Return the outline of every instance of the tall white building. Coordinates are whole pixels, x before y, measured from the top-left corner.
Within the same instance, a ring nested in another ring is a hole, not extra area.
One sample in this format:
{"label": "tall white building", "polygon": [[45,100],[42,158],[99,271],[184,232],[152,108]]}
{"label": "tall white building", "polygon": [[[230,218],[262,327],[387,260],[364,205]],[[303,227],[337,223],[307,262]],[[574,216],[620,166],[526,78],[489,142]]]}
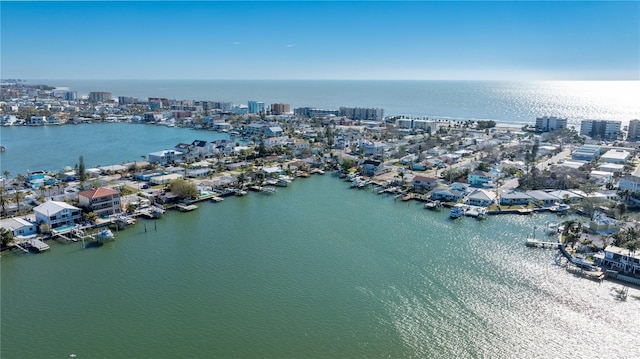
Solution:
{"label": "tall white building", "polygon": [[633,140],[640,139],[640,120],[636,119],[634,119],[629,121],[628,130],[627,140]]}
{"label": "tall white building", "polygon": [[621,121],[592,120],[583,120],[581,123],[580,134],[589,136],[593,138],[606,139],[612,140],[617,138],[621,133]]}
{"label": "tall white building", "polygon": [[536,118],[535,130],[539,132],[548,132],[556,130],[563,129],[567,128],[567,118],[561,118],[545,116]]}

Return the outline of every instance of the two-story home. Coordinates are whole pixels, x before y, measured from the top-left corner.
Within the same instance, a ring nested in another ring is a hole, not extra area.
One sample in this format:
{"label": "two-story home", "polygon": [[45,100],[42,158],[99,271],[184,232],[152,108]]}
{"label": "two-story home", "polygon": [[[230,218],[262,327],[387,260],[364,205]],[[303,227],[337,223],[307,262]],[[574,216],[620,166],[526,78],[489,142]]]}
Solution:
{"label": "two-story home", "polygon": [[99,216],[105,216],[122,213],[120,195],[120,193],[113,189],[105,187],[98,188],[82,191],[78,195],[79,205],[87,210],[87,211],[94,212]]}
{"label": "two-story home", "polygon": [[157,163],[164,166],[165,165],[184,161],[184,156],[183,152],[174,150],[162,150],[164,151],[153,152],[148,154],[148,161],[151,163]]}
{"label": "two-story home", "polygon": [[202,140],[194,140],[191,144],[192,149],[196,152],[196,156],[198,157],[202,157],[206,158],[211,156],[213,154],[214,150],[214,144],[211,142],[206,141]]}
{"label": "two-story home", "polygon": [[81,221],[81,210],[64,202],[52,201],[48,201],[34,208],[36,223],[40,225],[45,224],[52,230],[69,230]]}
{"label": "two-story home", "polygon": [[624,272],[633,274],[640,275],[640,252],[636,251],[632,252],[625,248],[609,245],[604,250],[604,256],[599,258],[596,255],[596,260],[599,259],[598,264],[604,265],[616,270],[620,270]]}
{"label": "two-story home", "polygon": [[418,175],[413,178],[412,182],[415,192],[422,192],[429,191],[436,187],[440,182],[440,180],[432,177],[422,176]]}
{"label": "two-story home", "polygon": [[488,173],[483,171],[475,170],[477,171],[470,172],[468,175],[467,181],[470,186],[479,187],[480,187],[488,183],[492,180],[492,176]]}
{"label": "two-story home", "polygon": [[362,166],[363,172],[365,176],[374,176],[383,173],[384,169],[384,164],[382,161],[372,160],[367,160],[363,161]]}
{"label": "two-story home", "polygon": [[184,161],[194,160],[198,158],[199,154],[192,144],[182,143],[178,143],[174,148],[175,150],[183,153],[183,157]]}

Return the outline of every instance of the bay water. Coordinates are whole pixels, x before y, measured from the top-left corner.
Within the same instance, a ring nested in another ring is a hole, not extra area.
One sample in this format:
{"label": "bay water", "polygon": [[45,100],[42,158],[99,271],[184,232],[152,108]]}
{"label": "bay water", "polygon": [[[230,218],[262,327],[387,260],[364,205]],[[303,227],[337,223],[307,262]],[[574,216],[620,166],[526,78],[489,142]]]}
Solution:
{"label": "bay water", "polygon": [[430,358],[639,357],[640,292],[632,288],[626,303],[614,299],[618,284],[580,279],[553,263],[556,251],[524,247],[524,241],[534,226],[560,220],[555,215],[495,216],[483,221],[467,218],[451,221],[447,211],[431,212],[416,202],[404,202],[366,190],[349,189],[349,184],[329,174],[298,180],[270,196],[255,193],[217,203],[201,203],[193,213],[167,212],[160,220],[144,220],[116,234],[117,240],[83,249],[80,242],[50,241],[51,250],[41,254],[3,253],[0,260],[2,305],[2,358],[62,358],[73,354],[89,358],[134,357],[138,358],[201,357],[240,358]]}

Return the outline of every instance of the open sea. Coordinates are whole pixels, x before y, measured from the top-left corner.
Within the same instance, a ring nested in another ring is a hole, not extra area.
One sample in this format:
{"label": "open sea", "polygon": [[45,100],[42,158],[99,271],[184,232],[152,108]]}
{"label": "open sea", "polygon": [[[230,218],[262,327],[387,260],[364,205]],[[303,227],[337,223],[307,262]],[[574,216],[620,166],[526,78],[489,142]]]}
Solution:
{"label": "open sea", "polygon": [[[563,220],[551,214],[493,216],[482,222],[469,218],[449,220],[447,211],[429,212],[416,202],[404,202],[366,190],[349,189],[349,184],[329,174],[298,180],[270,196],[253,193],[218,203],[202,202],[193,213],[167,212],[160,220],[144,220],[116,234],[117,240],[83,249],[80,242],[48,241],[52,249],[44,253],[3,252],[0,257],[1,293],[0,356],[6,358],[220,358],[640,358],[640,290],[631,287],[627,302],[614,299],[620,284],[607,281],[600,283],[576,277],[553,262],[557,251],[524,247],[524,241],[534,226]],[[542,84],[522,85],[466,83],[457,90],[454,83],[438,83],[417,97],[413,107],[402,96],[413,91],[368,96],[353,93],[341,99],[331,92],[315,98],[308,94],[294,96],[296,85],[289,82],[272,91],[254,89],[243,95],[238,91],[247,83],[209,91],[163,85],[166,93],[137,82],[121,81],[119,87],[108,87],[109,82],[46,82],[51,85],[69,87],[81,93],[96,90],[112,91],[115,96],[159,96],[244,102],[249,99],[286,102],[296,106],[382,106],[388,114],[410,110],[416,115],[496,119],[503,122],[532,122],[537,115],[550,115],[627,120],[640,117],[637,102],[616,100],[604,92],[597,101]],[[178,143],[224,135],[211,132],[131,124],[95,124],[72,126],[0,128],[0,140],[8,149],[0,155],[0,170],[9,170],[12,175],[31,169],[55,170],[75,163],[82,154],[88,166],[114,164],[136,160],[148,152],[169,148]],[[552,104],[567,101],[566,106],[513,108],[520,100],[541,105],[560,92]],[[637,91],[637,82],[609,84],[618,90]],[[442,100],[444,90],[466,94]],[[367,87],[361,82],[348,82],[351,90]],[[486,98],[502,99],[485,107]],[[401,82],[418,89],[420,82]],[[527,100],[523,93],[541,93]],[[489,94],[492,87],[503,95]]]}

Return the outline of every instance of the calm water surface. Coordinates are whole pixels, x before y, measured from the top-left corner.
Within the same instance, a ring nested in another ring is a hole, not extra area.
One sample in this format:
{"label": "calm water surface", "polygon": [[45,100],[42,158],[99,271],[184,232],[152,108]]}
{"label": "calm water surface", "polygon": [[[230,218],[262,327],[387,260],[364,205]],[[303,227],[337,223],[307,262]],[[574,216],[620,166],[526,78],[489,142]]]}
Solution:
{"label": "calm water surface", "polygon": [[524,239],[535,225],[559,218],[547,215],[491,217],[481,222],[468,218],[450,222],[446,212],[429,212],[418,205],[376,195],[368,190],[350,190],[347,183],[329,175],[297,180],[271,197],[254,193],[219,203],[201,203],[198,210],[189,213],[169,212],[158,221],[143,221],[118,233],[115,241],[82,250],[81,243],[51,242],[51,251],[41,254],[3,253],[0,262],[2,273],[2,358],[63,358],[75,353],[78,358],[136,357],[141,358],[205,357],[240,358],[430,358],[639,357],[640,293],[632,288],[628,302],[616,302],[611,290],[619,285],[578,279],[553,263],[555,251],[525,248]]}
{"label": "calm water surface", "polygon": [[81,154],[87,167],[111,165],[143,160],[142,156],[152,152],[171,149],[180,142],[191,143],[195,140],[212,141],[223,138],[229,138],[227,134],[201,130],[198,131],[184,128],[171,128],[163,126],[123,123],[104,123],[55,126],[22,126],[0,127],[0,143],[8,149],[0,154],[0,170],[10,170],[12,177],[19,173],[25,174],[29,170],[59,171],[66,166],[75,167]]}

